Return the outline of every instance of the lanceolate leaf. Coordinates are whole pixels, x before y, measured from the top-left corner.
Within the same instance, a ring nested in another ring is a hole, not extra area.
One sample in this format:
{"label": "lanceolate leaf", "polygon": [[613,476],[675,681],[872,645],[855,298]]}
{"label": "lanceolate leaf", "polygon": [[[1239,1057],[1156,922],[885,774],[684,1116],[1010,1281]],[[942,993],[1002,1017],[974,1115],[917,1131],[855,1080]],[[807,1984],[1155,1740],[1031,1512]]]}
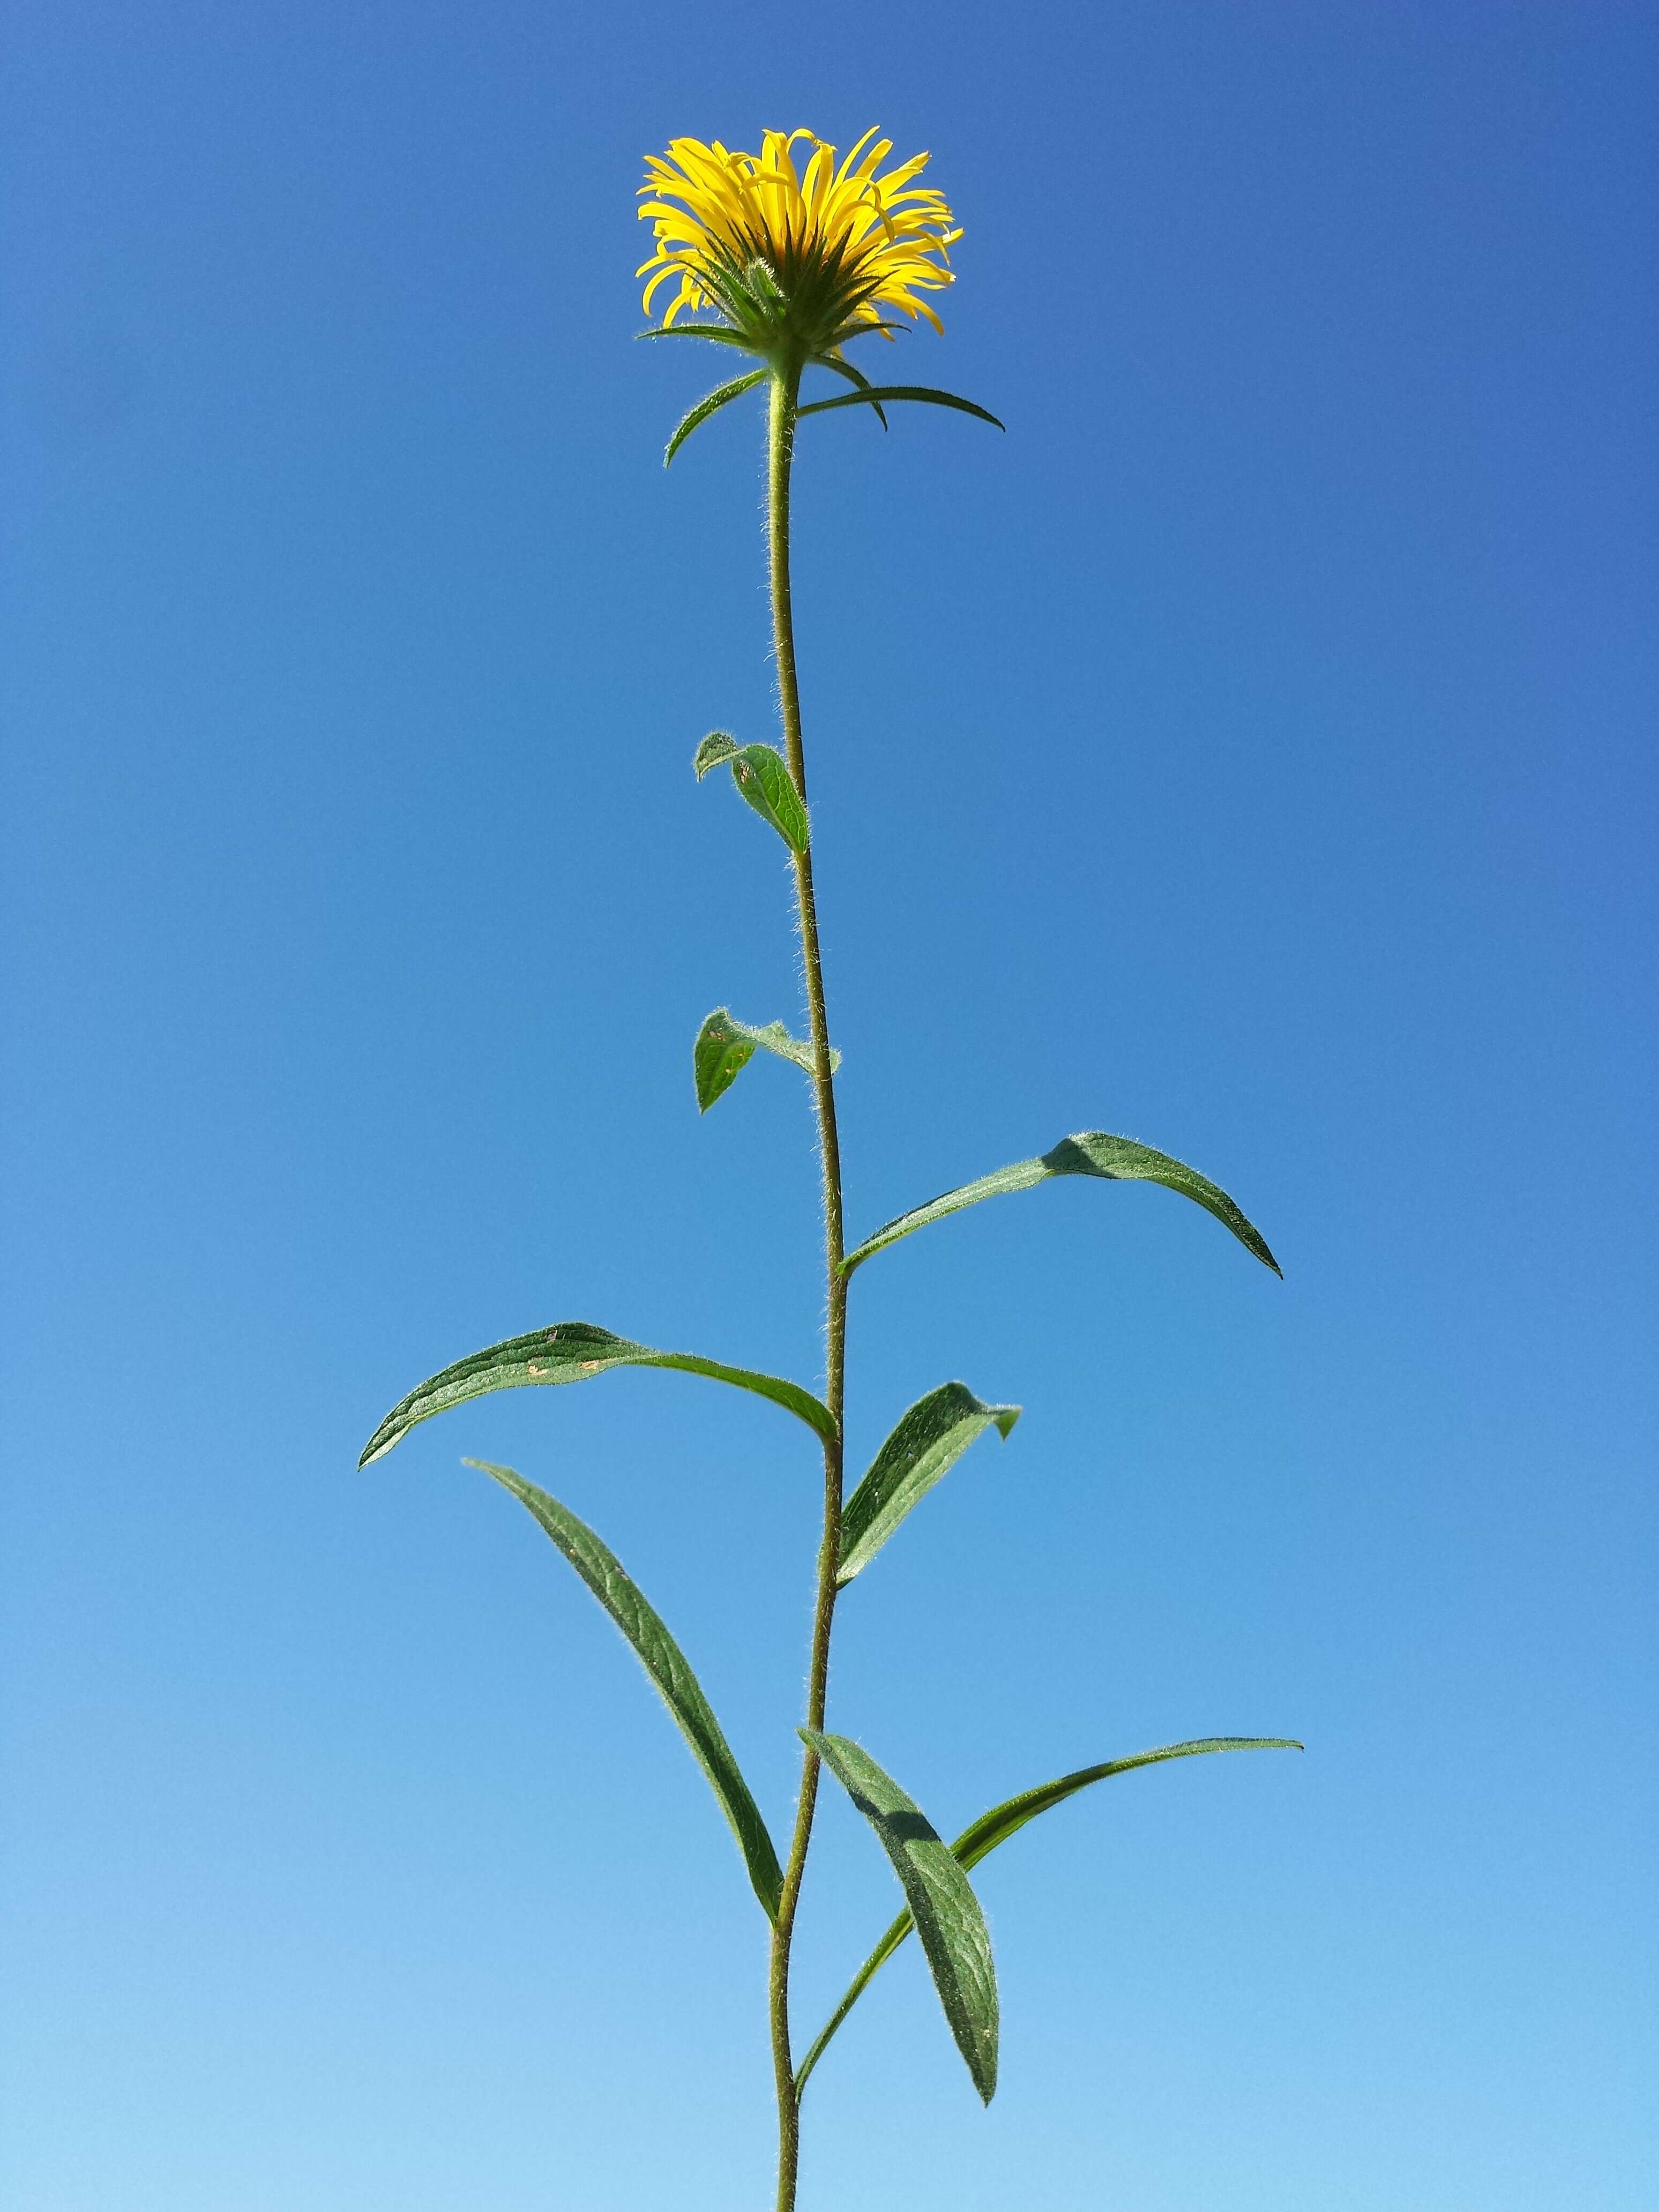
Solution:
{"label": "lanceolate leaf", "polygon": [[[793,1037],[780,1021],[757,1028],[735,1020],[727,1009],[718,1008],[705,1018],[694,1046],[694,1073],[700,1110],[705,1112],[729,1088],[758,1048],[764,1048],[813,1075],[816,1069],[811,1045]],[[830,1056],[832,1070],[839,1066],[842,1055],[832,1048]]]}
{"label": "lanceolate leaf", "polygon": [[499,1389],[576,1382],[623,1366],[665,1368],[707,1376],[754,1392],[788,1409],[827,1440],[834,1441],[836,1425],[829,1410],[817,1397],[790,1381],[679,1352],[659,1351],[624,1339],[592,1323],[568,1321],[499,1343],[444,1369],[409,1394],[384,1419],[363,1450],[359,1465],[366,1466],[393,1448],[418,1422]]}
{"label": "lanceolate leaf", "polygon": [[843,1510],[839,1585],[844,1586],[866,1565],[902,1520],[987,1428],[994,1425],[1006,1440],[1020,1415],[1019,1407],[983,1404],[962,1382],[951,1381],[908,1409]]}
{"label": "lanceolate leaf", "polygon": [[702,740],[694,757],[694,771],[700,780],[718,764],[729,763],[738,791],[755,811],[773,827],[794,853],[805,854],[810,844],[810,822],[805,807],[786,763],[773,747],[759,744],[739,747],[726,732],[714,731]]}
{"label": "lanceolate leaf", "polygon": [[[1293,1740],[1220,1737],[1178,1743],[1080,1770],[1021,1794],[989,1810],[969,1826],[951,1848],[953,1856],[964,1869],[970,1869],[1030,1820],[1097,1782],[1145,1766],[1202,1753],[1272,1748],[1304,1748]],[[915,1923],[908,1910],[895,1919],[854,1978],[837,2008],[803,2059],[795,2076],[798,2094],[844,2020],[882,1965],[900,1947]]]}
{"label": "lanceolate leaf", "polygon": [[684,441],[712,414],[763,380],[769,373],[764,367],[733,380],[710,392],[684,416],[671,436],[665,453],[664,465],[668,466]]}
{"label": "lanceolate leaf", "polygon": [[798,409],[799,417],[851,405],[866,404],[874,405],[897,401],[913,401],[935,404],[965,412],[1004,430],[1006,427],[988,410],[959,397],[933,388],[904,386],[877,386],[816,401]]}
{"label": "lanceolate leaf", "polygon": [[[842,376],[864,393],[868,394],[874,391],[871,381],[860,368],[843,356],[834,352],[828,352],[814,356],[815,363]],[[872,399],[871,403],[884,432],[889,428],[886,415],[878,400]]]}
{"label": "lanceolate leaf", "polygon": [[848,1274],[876,1253],[912,1232],[987,1198],[1030,1188],[1054,1176],[1082,1176],[1110,1180],[1152,1182],[1182,1194],[1212,1214],[1261,1262],[1278,1275],[1282,1272],[1263,1238],[1229,1195],[1206,1177],[1168,1155],[1124,1137],[1089,1130],[1064,1139],[1047,1154],[1012,1164],[945,1194],[889,1222],[845,1257],[842,1271]]}
{"label": "lanceolate leaf", "polygon": [[652,340],[664,338],[696,338],[736,346],[746,351],[753,351],[751,341],[741,332],[728,327],[696,323],[682,323],[667,328],[657,327],[635,333],[636,339]]}
{"label": "lanceolate leaf", "polygon": [[916,1805],[861,1747],[843,1737],[802,1729],[799,1734],[842,1784],[887,1851],[908,1902],[907,1921],[916,1928],[951,2032],[981,2098],[988,2105],[995,2091],[997,2072],[999,2008],[994,1966],[984,1918],[960,1861],[944,1843]]}
{"label": "lanceolate leaf", "polygon": [[506,1467],[468,1460],[520,1500],[552,1540],[629,1641],[662,1697],[706,1776],[739,1844],[755,1892],[769,1919],[776,1921],[782,1873],[769,1831],[694,1673],[664,1623],[597,1534],[556,1500]]}

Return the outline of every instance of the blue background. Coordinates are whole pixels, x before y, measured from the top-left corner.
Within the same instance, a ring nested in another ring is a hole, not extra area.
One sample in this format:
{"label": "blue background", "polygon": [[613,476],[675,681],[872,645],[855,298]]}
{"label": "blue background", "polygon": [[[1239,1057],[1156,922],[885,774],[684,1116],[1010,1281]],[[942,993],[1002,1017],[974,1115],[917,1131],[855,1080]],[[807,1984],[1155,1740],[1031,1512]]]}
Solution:
{"label": "blue background", "polygon": [[[549,1547],[460,1453],[507,1459],[591,1518],[686,1646],[773,1820],[790,1804],[817,1492],[810,1438],[760,1403],[681,1376],[516,1395],[448,1417],[361,1477],[356,1451],[380,1413],[433,1369],[502,1334],[580,1316],[647,1340],[811,1376],[819,1353],[809,1122],[789,1070],[757,1063],[705,1121],[689,1047],[702,1014],[796,1017],[780,850],[730,791],[689,772],[713,725],[769,735],[757,408],[700,432],[668,477],[667,428],[720,366],[633,344],[641,154],[680,131],[750,143],[799,122],[926,146],[965,228],[944,340],[908,340],[902,365],[995,408],[1010,434],[923,409],[807,425],[798,483],[801,657],[855,1228],[1080,1127],[1167,1147],[1227,1184],[1285,1264],[1282,1287],[1197,1210],[1155,1191],[1079,1182],[981,1209],[890,1252],[854,1300],[854,1455],[946,1376],[1029,1411],[1007,1445],[980,1444],[864,1578],[842,1613],[832,1708],[950,1831],[1010,1790],[1142,1745],[1209,1731],[1289,1732],[1307,1755],[1194,1762],[1110,1784],[1027,1832],[984,1869],[1006,2003],[1004,2087],[982,2115],[940,2023],[917,1956],[883,1977],[816,2079],[802,2212],[1647,2212],[1656,2194],[1653,2081],[1654,113],[1659,31],[1638,6],[106,6],[16,0],[4,64],[8,1374],[1,2193],[18,2212],[727,2209],[770,2203],[761,1922],[702,1780],[611,1630]],[[799,1954],[807,2032],[886,1919],[886,1863],[845,1802],[828,1804]]]}

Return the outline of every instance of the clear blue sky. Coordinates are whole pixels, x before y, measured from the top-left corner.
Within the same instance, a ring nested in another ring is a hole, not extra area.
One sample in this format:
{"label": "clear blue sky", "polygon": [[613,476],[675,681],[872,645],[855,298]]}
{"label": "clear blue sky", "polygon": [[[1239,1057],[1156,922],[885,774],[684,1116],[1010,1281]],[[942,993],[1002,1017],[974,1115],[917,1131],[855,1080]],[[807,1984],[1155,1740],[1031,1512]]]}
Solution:
{"label": "clear blue sky", "polygon": [[[811,1377],[818,1320],[810,1127],[787,1069],[758,1064],[704,1121],[689,1048],[708,1008],[795,1012],[779,855],[728,788],[696,787],[689,762],[712,725],[767,736],[757,420],[735,408],[663,474],[665,432],[714,377],[638,328],[633,194],[642,153],[687,131],[750,144],[768,125],[926,145],[965,227],[945,339],[902,358],[1010,426],[915,410],[809,425],[799,474],[801,651],[855,1225],[1042,1147],[1071,1128],[1123,1130],[1177,1152],[1237,1194],[1283,1260],[1281,1287],[1195,1209],[1149,1189],[1056,1184],[914,1239],[860,1279],[854,1456],[949,1376],[1027,1416],[1006,1446],[982,1443],[854,1590],[843,1611],[834,1723],[904,1779],[941,1826],[1078,1764],[1219,1730],[1297,1734],[1308,1755],[1190,1764],[1080,1798],[989,1864],[1006,2016],[1003,2090],[982,2113],[908,1954],[850,2023],[810,2097],[804,2212],[1646,2212],[1659,2200],[1654,2138],[1656,21],[1636,5],[552,6],[15,0],[4,58],[5,1564],[0,2195],[15,2212],[708,2212],[770,2202],[761,1922],[702,1781],[623,1646],[546,1542],[462,1454],[505,1459],[601,1529],[677,1630],[775,1822],[791,1802],[817,1480],[810,1438],[759,1403],[664,1375],[623,1375],[430,1424],[366,1475],[363,1437],[412,1382],[464,1352],[562,1317]],[[800,2017],[809,2027],[893,1908],[885,1862],[845,1804],[830,1804],[803,1936]]]}

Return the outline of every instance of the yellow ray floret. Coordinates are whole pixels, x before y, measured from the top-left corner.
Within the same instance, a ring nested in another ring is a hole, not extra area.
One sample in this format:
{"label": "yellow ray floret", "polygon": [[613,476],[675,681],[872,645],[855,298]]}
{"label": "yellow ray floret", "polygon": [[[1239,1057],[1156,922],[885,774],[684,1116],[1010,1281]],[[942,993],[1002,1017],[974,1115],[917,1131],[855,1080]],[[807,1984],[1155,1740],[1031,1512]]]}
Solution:
{"label": "yellow ray floret", "polygon": [[[662,287],[678,280],[664,316],[664,328],[688,312],[712,307],[763,351],[793,345],[816,354],[885,320],[884,309],[943,325],[922,294],[949,285],[948,248],[962,235],[941,193],[915,183],[930,159],[926,152],[878,174],[892,143],[869,131],[837,166],[836,148],[805,131],[765,132],[759,156],[686,137],[674,140],[664,156],[648,156],[640,216],[654,226],[655,252],[641,267],[646,313]],[[799,169],[793,150],[802,142],[809,150]]]}

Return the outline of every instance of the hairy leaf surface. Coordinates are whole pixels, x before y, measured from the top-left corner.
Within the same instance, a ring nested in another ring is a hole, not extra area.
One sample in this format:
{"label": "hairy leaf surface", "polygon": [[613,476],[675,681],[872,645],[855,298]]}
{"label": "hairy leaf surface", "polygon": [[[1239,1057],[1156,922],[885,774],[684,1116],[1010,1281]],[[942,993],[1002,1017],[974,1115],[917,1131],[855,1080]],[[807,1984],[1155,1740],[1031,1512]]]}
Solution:
{"label": "hairy leaf surface", "polygon": [[833,1416],[819,1399],[791,1381],[684,1353],[654,1350],[584,1322],[574,1320],[505,1340],[451,1365],[422,1383],[388,1413],[365,1448],[358,1465],[363,1468],[391,1449],[418,1423],[465,1402],[501,1389],[577,1382],[622,1366],[662,1368],[700,1375],[751,1391],[787,1408],[829,1441],[836,1435]]}
{"label": "hairy leaf surface", "polygon": [[[764,1048],[812,1075],[816,1067],[811,1044],[792,1036],[781,1021],[757,1028],[738,1021],[724,1006],[711,1012],[702,1025],[694,1046],[694,1070],[699,1110],[705,1112],[729,1088],[758,1048]],[[831,1048],[830,1057],[832,1071],[841,1066],[841,1054]]]}
{"label": "hairy leaf surface", "polygon": [[962,1863],[944,1843],[917,1806],[861,1747],[844,1737],[802,1729],[800,1735],[846,1788],[854,1804],[870,1822],[890,1859],[908,1900],[907,1919],[919,1932],[933,1978],[957,2045],[982,2100],[988,2105],[996,2087],[999,2027],[998,1996],[988,1929]]}
{"label": "hairy leaf surface", "polygon": [[960,1382],[948,1382],[907,1410],[842,1510],[842,1557],[836,1581],[843,1587],[866,1566],[904,1518],[987,1428],[994,1425],[1006,1440],[1020,1415],[1019,1407],[984,1404]]}
{"label": "hairy leaf surface", "polygon": [[739,793],[795,853],[805,854],[810,845],[810,822],[807,811],[785,761],[773,747],[760,743],[739,747],[727,732],[714,731],[702,738],[693,758],[694,771],[700,781],[714,766],[728,764]]}
{"label": "hairy leaf surface", "polygon": [[740,333],[730,328],[719,325],[687,322],[665,328],[658,326],[634,333],[636,339],[642,340],[693,338],[736,346],[747,352],[753,352],[750,342]]}
{"label": "hairy leaf surface", "polygon": [[762,368],[716,388],[686,413],[672,434],[665,452],[664,466],[669,466],[678,450],[692,433],[714,412],[758,384],[770,373]]}
{"label": "hairy leaf surface", "polygon": [[782,1883],[781,1870],[769,1832],[696,1678],[664,1623],[598,1534],[559,1502],[506,1467],[467,1460],[519,1499],[548,1534],[627,1638],[665,1704],[704,1772],[739,1844],[757,1896],[770,1920],[776,1918]]}
{"label": "hairy leaf surface", "polygon": [[912,1232],[983,1200],[1030,1188],[1050,1178],[1069,1176],[1154,1182],[1185,1195],[1218,1219],[1254,1255],[1277,1275],[1282,1272],[1262,1237],[1224,1190],[1174,1158],[1127,1138],[1087,1130],[1065,1138],[1047,1154],[1013,1164],[945,1194],[884,1224],[844,1258],[842,1270],[848,1275],[871,1256]]}
{"label": "hairy leaf surface", "polygon": [[[1292,1740],[1219,1737],[1177,1743],[1078,1771],[1023,1793],[990,1809],[969,1826],[950,1848],[964,1869],[970,1869],[1029,1821],[1094,1784],[1114,1776],[1169,1760],[1211,1753],[1304,1747]],[[840,2003],[803,2059],[795,2076],[798,2094],[835,2034],[879,1968],[906,1939],[915,1923],[908,1910],[895,1919],[850,1984]]]}

